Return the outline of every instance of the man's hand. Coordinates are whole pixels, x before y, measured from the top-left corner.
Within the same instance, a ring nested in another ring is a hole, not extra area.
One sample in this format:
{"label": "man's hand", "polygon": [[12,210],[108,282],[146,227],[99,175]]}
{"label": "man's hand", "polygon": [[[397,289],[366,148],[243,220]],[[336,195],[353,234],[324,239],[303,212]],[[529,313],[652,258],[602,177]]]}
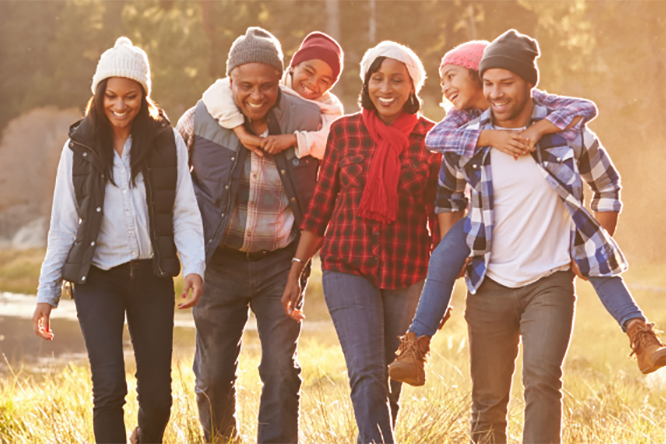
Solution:
{"label": "man's hand", "polygon": [[490,145],[499,151],[517,158],[517,157],[528,154],[530,151],[530,147],[526,139],[521,136],[522,133],[518,134],[517,131],[499,130],[492,130],[490,133]]}
{"label": "man's hand", "polygon": [[43,339],[48,340],[53,340],[54,335],[50,328],[50,314],[53,308],[50,304],[46,303],[37,303],[35,309],[32,319],[34,332]]}
{"label": "man's hand", "polygon": [[295,134],[286,134],[284,135],[279,135],[269,136],[262,140],[261,145],[261,149],[267,153],[275,155],[297,144],[297,139]]}
{"label": "man's hand", "polygon": [[188,294],[191,289],[191,296],[189,300],[186,300],[178,304],[178,307],[180,310],[190,308],[195,306],[198,302],[202,293],[202,288],[203,282],[201,276],[195,273],[190,273],[185,277],[182,298],[186,299]]}
{"label": "man's hand", "polygon": [[246,130],[244,126],[240,125],[233,129],[234,132],[239,139],[243,146],[260,157],[264,156],[260,146],[265,139],[251,134]]}
{"label": "man's hand", "polygon": [[453,308],[452,306],[448,306],[446,311],[443,317],[440,321],[439,325],[438,330],[441,330],[445,324],[451,316],[451,315]]}
{"label": "man's hand", "polygon": [[467,257],[469,258],[466,258],[465,262],[459,274],[458,278],[463,278],[465,275],[466,270],[468,266],[472,261],[473,258],[471,257]]}
{"label": "man's hand", "polygon": [[584,276],[582,274],[577,264],[574,259],[572,259],[571,264],[571,269],[574,274],[581,279],[587,281],[588,279]]}
{"label": "man's hand", "polygon": [[302,311],[296,308],[302,300],[304,296],[300,281],[300,273],[295,272],[293,267],[289,275],[288,281],[281,299],[285,314],[300,323],[305,317]]}

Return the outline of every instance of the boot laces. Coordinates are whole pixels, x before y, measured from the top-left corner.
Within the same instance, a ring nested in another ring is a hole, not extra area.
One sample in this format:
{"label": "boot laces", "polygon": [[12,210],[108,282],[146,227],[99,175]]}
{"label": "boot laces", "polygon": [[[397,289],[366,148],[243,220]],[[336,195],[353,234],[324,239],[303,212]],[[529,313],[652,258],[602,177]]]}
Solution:
{"label": "boot laces", "polygon": [[423,353],[418,346],[418,339],[412,340],[408,340],[406,335],[400,337],[401,342],[399,348],[395,353],[397,356],[401,357],[407,355],[412,354],[425,361],[427,357],[428,353]]}
{"label": "boot laces", "polygon": [[636,355],[639,349],[649,347],[647,346],[655,345],[662,348],[664,345],[661,341],[658,334],[663,332],[654,329],[654,323],[647,323],[645,328],[641,327],[637,328],[634,335],[631,339],[631,344],[632,352],[629,357]]}

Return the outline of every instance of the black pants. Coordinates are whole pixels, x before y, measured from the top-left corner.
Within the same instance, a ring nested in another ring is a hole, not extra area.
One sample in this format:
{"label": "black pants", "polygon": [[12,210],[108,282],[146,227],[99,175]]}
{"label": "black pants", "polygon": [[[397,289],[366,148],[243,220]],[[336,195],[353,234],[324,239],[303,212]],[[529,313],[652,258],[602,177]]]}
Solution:
{"label": "black pants", "polygon": [[126,315],[135,355],[137,372],[139,443],[160,443],[169,418],[172,401],[171,394],[171,368],[174,308],[175,303],[173,281],[169,278],[159,278],[153,274],[151,260],[140,260],[124,264],[106,271],[91,267],[86,284],[76,286],[74,294],[78,317],[88,352],[91,367],[93,387],[93,421],[95,438],[98,443],[126,443],[127,436],[123,418],[123,408],[127,391],[123,351],[123,328]]}

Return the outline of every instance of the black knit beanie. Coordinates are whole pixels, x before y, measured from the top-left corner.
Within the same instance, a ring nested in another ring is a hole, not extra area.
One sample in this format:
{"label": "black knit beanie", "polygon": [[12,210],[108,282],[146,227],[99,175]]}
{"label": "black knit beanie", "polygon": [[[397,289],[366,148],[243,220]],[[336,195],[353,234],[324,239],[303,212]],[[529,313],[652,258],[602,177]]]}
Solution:
{"label": "black knit beanie", "polygon": [[479,74],[481,78],[486,70],[494,68],[499,68],[508,70],[518,75],[527,82],[536,86],[538,82],[539,73],[536,61],[540,54],[538,42],[528,36],[521,34],[512,28],[497,38],[486,47],[479,65]]}

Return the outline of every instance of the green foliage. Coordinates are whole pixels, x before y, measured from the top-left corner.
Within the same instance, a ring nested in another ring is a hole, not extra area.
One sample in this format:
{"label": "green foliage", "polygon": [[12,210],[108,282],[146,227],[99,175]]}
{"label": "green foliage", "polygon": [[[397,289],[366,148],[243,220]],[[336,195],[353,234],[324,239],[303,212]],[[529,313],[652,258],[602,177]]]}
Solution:
{"label": "green foliage", "polygon": [[[444,52],[470,39],[493,39],[511,26],[540,40],[540,88],[560,94],[588,98],[596,102],[601,114],[591,125],[611,154],[626,184],[624,221],[617,238],[630,260],[658,260],[666,244],[666,240],[654,240],[666,215],[666,206],[653,204],[664,200],[666,159],[663,154],[664,136],[656,121],[666,97],[662,81],[666,67],[666,1],[542,1],[520,0],[492,1],[432,0],[410,1],[326,0],[239,1],[137,0],[107,1],[100,0],[0,1],[0,131],[13,118],[36,107],[54,105],[61,108],[84,107],[89,98],[91,79],[101,52],[111,47],[119,35],[126,35],[148,52],[153,73],[153,97],[164,107],[174,124],[183,112],[194,104],[214,79],[225,75],[227,54],[234,39],[251,26],[264,26],[281,40],[287,64],[306,34],[317,29],[333,34],[345,49],[345,68],[333,92],[340,96],[348,114],[358,111],[357,98],[360,91],[359,62],[367,49],[385,38],[409,45],[421,57],[429,77],[422,93],[425,116],[438,121],[443,115],[437,67]],[[376,29],[373,40],[370,30],[373,17]]]}

